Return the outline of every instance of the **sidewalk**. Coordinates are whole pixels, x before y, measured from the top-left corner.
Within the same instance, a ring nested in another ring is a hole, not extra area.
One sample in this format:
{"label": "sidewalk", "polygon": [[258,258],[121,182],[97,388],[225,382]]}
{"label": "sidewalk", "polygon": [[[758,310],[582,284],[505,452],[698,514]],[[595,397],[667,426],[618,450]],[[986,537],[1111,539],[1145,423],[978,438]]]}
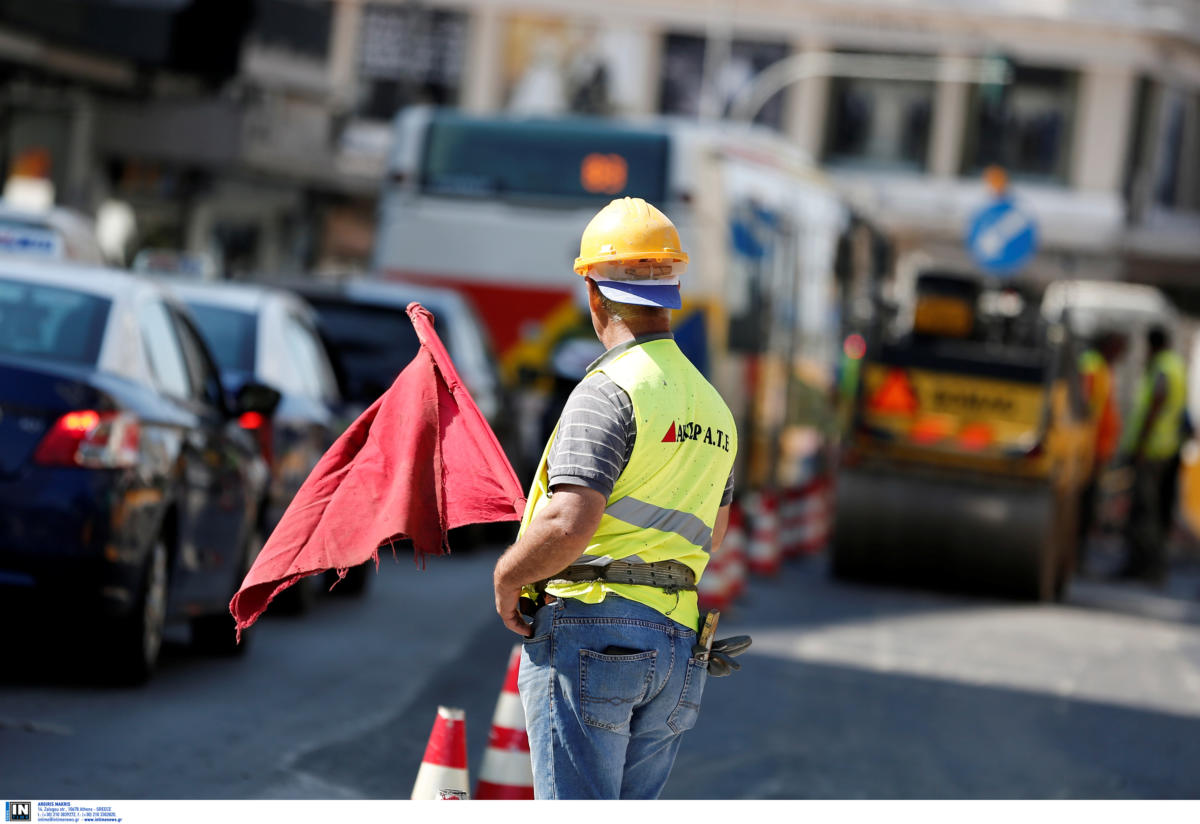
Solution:
{"label": "sidewalk", "polygon": [[1168,552],[1169,561],[1167,579],[1160,585],[1116,579],[1115,574],[1125,560],[1124,542],[1119,535],[1103,535],[1092,538],[1088,545],[1087,568],[1073,579],[1068,590],[1067,603],[1080,606],[1098,608],[1163,620],[1200,624],[1200,558],[1194,539],[1177,531]]}

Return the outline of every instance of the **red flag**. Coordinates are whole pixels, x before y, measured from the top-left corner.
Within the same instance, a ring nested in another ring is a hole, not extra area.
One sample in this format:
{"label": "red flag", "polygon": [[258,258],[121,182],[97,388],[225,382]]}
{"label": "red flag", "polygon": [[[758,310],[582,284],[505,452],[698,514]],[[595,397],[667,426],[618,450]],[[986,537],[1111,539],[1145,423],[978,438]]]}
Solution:
{"label": "red flag", "polygon": [[378,557],[378,549],[398,539],[411,538],[417,556],[445,553],[447,530],[467,524],[520,519],[526,502],[520,484],[493,433],[461,381],[432,324],[432,314],[414,302],[407,307],[421,344],[419,352],[387,391],[346,430],[318,462],[273,531],[229,606],[239,632],[253,623],[276,595],[303,577],[329,570],[344,570]]}

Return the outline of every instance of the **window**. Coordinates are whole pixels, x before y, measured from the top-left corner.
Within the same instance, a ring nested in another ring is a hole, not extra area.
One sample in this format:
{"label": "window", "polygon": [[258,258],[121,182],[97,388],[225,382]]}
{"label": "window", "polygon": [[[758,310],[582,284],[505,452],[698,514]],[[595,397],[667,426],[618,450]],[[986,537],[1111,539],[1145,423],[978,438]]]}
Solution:
{"label": "window", "polygon": [[222,371],[240,372],[249,375],[254,374],[257,324],[255,315],[241,311],[189,301],[188,307],[215,360]]}
{"label": "window", "polygon": [[291,364],[298,380],[298,388],[304,396],[316,400],[336,400],[336,387],[333,379],[332,372],[317,334],[308,324],[291,314],[286,314],[284,320],[284,330],[285,346],[292,357]]}
{"label": "window", "polygon": [[[691,35],[669,34],[665,38],[663,52],[663,75],[660,86],[660,109],[662,113],[695,116],[700,113],[705,70],[706,38]],[[714,77],[721,113],[725,115],[739,92],[744,91],[752,78],[764,69],[788,56],[791,51],[786,43],[748,40],[735,40],[730,43],[728,56]],[[784,95],[776,93],[760,110],[754,121],[778,130],[783,128]]]}
{"label": "window", "polygon": [[405,105],[420,103],[445,105],[457,103],[465,54],[468,17],[464,12],[385,4],[369,4],[364,7],[360,48],[360,71],[362,98],[358,108],[365,117],[389,120]]}
{"label": "window", "polygon": [[182,346],[191,384],[197,390],[193,398],[216,410],[223,411],[225,407],[222,384],[206,350],[202,338],[189,321],[176,311],[171,310],[171,315]]}
{"label": "window", "polygon": [[1050,179],[1066,182],[1069,171],[1069,156],[1076,90],[1076,73],[1063,70],[1014,66],[1010,84],[977,86],[973,89],[967,143],[964,154],[964,174],[978,174],[988,165],[999,164],[1015,177]]}
{"label": "window", "polygon": [[928,82],[837,77],[831,80],[824,156],[829,163],[838,164],[922,170],[926,167],[935,84]]}
{"label": "window", "polygon": [[1177,89],[1163,89],[1157,158],[1157,172],[1154,179],[1153,197],[1156,204],[1170,209],[1191,211],[1200,210],[1200,146],[1200,96],[1188,95]]}
{"label": "window", "polygon": [[1143,186],[1140,181],[1143,175],[1146,162],[1150,105],[1151,104],[1153,85],[1148,77],[1142,76],[1137,80],[1133,116],[1130,122],[1126,160],[1123,184],[1123,193],[1130,206],[1130,219],[1134,219],[1140,197],[1139,193]]}
{"label": "window", "polygon": [[279,48],[309,57],[324,60],[328,52],[332,15],[332,4],[324,0],[255,0],[254,11],[253,38],[264,45]]}
{"label": "window", "polygon": [[[342,388],[345,399],[357,403],[371,403],[386,390],[417,353],[420,345],[413,325],[403,309],[369,305],[309,296],[308,301],[316,310],[322,332],[330,342],[339,361],[345,382]],[[444,340],[451,340],[444,318],[439,316],[436,324],[439,336]]]}
{"label": "window", "polygon": [[183,399],[192,398],[192,388],[180,343],[164,305],[160,301],[152,300],[141,307],[137,316],[150,365],[159,389],[169,395]]}
{"label": "window", "polygon": [[477,197],[520,196],[606,203],[614,197],[637,196],[661,204],[667,195],[668,140],[665,135],[627,130],[597,122],[590,123],[478,120],[444,113],[429,124],[421,170],[422,188],[428,193]]}
{"label": "window", "polygon": [[49,286],[0,279],[0,353],[25,357],[44,358],[91,366],[96,363],[111,304],[107,299],[87,294]]}

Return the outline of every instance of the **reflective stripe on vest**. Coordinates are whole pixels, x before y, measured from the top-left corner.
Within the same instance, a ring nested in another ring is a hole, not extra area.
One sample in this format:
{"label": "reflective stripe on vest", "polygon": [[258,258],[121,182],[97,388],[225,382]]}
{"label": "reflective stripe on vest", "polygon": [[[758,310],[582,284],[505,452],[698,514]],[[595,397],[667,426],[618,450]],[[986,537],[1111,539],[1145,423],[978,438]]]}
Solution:
{"label": "reflective stripe on vest", "polygon": [[[698,546],[706,553],[711,552],[712,529],[697,517],[689,513],[659,507],[649,503],[627,497],[612,503],[606,507],[604,514],[638,527],[673,533]],[[606,555],[598,556],[584,553],[575,561],[574,565],[605,566],[617,559]],[[648,563],[637,554],[618,559],[630,563]]]}

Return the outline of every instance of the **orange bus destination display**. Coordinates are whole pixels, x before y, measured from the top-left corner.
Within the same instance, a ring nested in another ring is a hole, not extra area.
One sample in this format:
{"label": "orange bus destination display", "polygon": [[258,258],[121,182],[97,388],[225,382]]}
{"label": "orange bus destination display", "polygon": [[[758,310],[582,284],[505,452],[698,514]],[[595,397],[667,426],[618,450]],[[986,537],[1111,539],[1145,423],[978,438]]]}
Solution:
{"label": "orange bus destination display", "polygon": [[628,168],[626,160],[619,154],[590,153],[583,158],[580,171],[581,186],[587,191],[594,193],[616,194],[624,190],[628,182]]}

